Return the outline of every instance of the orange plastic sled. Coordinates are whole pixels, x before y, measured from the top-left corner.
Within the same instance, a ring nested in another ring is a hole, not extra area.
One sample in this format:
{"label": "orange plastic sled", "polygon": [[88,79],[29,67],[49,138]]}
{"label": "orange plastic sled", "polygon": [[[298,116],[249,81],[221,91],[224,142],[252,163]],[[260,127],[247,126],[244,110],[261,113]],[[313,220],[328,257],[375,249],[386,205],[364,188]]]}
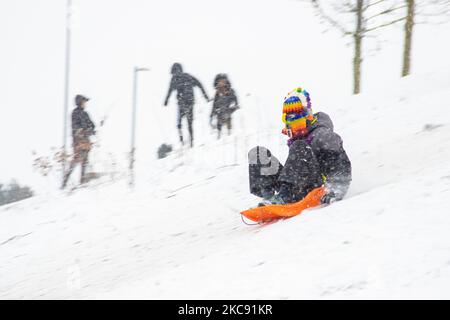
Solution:
{"label": "orange plastic sled", "polygon": [[271,221],[279,219],[283,219],[292,217],[300,214],[303,210],[321,205],[321,199],[325,192],[323,187],[318,188],[314,189],[303,199],[295,203],[284,205],[271,205],[260,207],[254,208],[241,212],[241,216],[242,215],[251,220],[255,222],[262,223]]}

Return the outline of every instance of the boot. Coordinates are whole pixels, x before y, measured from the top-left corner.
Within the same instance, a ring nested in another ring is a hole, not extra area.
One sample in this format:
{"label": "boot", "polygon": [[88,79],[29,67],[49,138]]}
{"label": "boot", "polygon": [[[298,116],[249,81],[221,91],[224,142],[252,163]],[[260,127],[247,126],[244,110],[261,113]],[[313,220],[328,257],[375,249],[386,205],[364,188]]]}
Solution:
{"label": "boot", "polygon": [[270,192],[263,191],[262,195],[263,195],[264,200],[257,206],[276,205],[283,205],[288,204],[293,202],[292,199],[292,185],[291,185],[287,183],[282,183],[280,189],[278,193],[272,193],[272,196],[270,196]]}

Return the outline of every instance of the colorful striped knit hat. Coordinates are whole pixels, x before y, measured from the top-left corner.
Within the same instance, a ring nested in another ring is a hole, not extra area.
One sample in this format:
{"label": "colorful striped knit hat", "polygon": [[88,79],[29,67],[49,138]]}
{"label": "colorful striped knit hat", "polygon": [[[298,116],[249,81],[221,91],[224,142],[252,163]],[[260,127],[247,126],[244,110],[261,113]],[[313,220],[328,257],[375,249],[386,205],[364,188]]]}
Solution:
{"label": "colorful striped knit hat", "polygon": [[283,114],[282,119],[285,124],[285,128],[283,130],[283,134],[288,135],[288,128],[293,138],[297,137],[307,135],[307,129],[308,123],[313,123],[315,119],[311,106],[311,101],[309,93],[305,90],[299,87],[288,93],[288,94],[285,98],[283,105]]}

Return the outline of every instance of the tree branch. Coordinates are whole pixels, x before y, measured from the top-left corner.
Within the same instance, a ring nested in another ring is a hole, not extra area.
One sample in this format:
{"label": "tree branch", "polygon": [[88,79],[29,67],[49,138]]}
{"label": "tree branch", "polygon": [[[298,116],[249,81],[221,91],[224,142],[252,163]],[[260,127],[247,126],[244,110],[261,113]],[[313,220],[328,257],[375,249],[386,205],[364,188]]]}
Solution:
{"label": "tree branch", "polygon": [[386,0],[379,0],[373,3],[370,3],[364,7],[363,11],[364,11],[371,7],[379,4],[385,1]]}
{"label": "tree branch", "polygon": [[379,16],[381,16],[392,12],[397,10],[402,9],[406,7],[406,5],[402,5],[402,6],[397,7],[384,10],[364,20],[368,21]]}
{"label": "tree branch", "polygon": [[311,0],[312,3],[314,7],[322,18],[324,19],[330,24],[334,27],[338,29],[344,36],[347,35],[351,35],[354,33],[347,30],[340,24],[335,20],[326,14],[322,8],[318,0]]}
{"label": "tree branch", "polygon": [[374,27],[364,30],[364,33],[367,33],[373,31],[377,29],[383,28],[393,24],[397,23],[406,19],[406,17],[402,17],[402,18],[397,19],[390,22],[385,23],[378,26]]}

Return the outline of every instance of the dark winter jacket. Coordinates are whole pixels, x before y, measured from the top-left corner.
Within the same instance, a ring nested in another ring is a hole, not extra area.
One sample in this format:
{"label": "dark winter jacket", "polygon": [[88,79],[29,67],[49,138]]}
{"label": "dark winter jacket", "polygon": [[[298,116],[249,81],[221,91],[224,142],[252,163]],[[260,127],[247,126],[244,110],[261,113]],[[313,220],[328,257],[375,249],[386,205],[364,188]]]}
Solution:
{"label": "dark winter jacket", "polygon": [[72,134],[74,141],[81,139],[88,139],[90,136],[95,134],[95,124],[91,120],[87,112],[81,107],[76,107],[72,113]]}
{"label": "dark winter jacket", "polygon": [[205,99],[209,101],[209,98],[201,83],[194,77],[186,73],[182,73],[181,65],[175,64],[172,69],[173,77],[172,77],[168,93],[165,102],[166,106],[173,91],[176,90],[177,92],[177,98],[180,108],[185,108],[192,107],[195,101],[194,94],[194,87],[199,87],[204,95]]}
{"label": "dark winter jacket", "polygon": [[229,89],[227,93],[221,95],[218,91],[215,96],[213,106],[210,117],[212,118],[216,116],[220,119],[225,119],[229,117],[235,110],[239,108],[237,97],[233,89]]}
{"label": "dark winter jacket", "polygon": [[309,128],[309,135],[303,138],[306,143],[311,146],[312,150],[316,157],[319,163],[321,171],[325,178],[325,185],[328,190],[334,192],[338,200],[342,199],[346,193],[352,180],[351,171],[351,163],[343,147],[343,142],[340,136],[334,132],[334,126],[329,116],[326,113],[320,112],[314,115],[318,118]]}

